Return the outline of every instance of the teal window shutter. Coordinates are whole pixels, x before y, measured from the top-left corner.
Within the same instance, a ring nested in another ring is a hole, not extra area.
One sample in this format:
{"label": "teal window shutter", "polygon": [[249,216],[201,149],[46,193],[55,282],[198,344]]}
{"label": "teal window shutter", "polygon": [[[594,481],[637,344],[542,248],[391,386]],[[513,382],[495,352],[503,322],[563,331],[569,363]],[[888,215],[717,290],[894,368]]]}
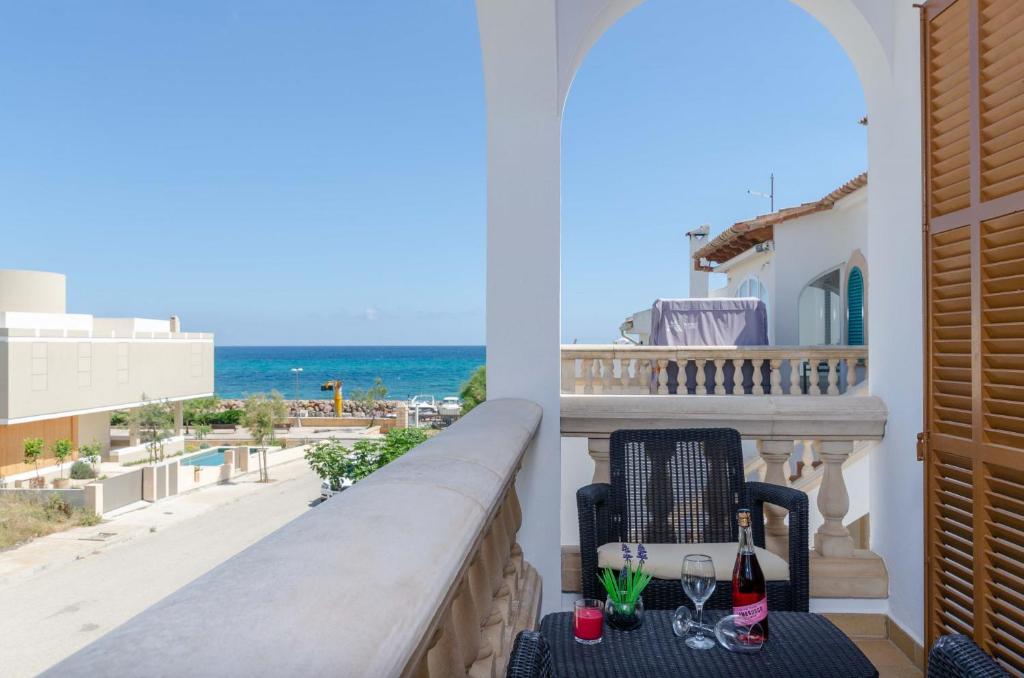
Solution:
{"label": "teal window shutter", "polygon": [[849,275],[847,289],[847,310],[848,344],[859,346],[865,343],[864,327],[865,323],[864,312],[864,284],[863,275],[859,267],[853,267]]}

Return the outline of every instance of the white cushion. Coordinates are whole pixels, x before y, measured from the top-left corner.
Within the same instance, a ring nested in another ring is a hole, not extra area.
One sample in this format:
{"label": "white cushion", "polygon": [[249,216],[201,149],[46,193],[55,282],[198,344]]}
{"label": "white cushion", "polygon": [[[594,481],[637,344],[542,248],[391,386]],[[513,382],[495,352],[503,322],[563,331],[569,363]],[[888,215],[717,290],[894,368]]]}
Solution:
{"label": "white cushion", "polygon": [[[684,556],[692,554],[704,554],[710,556],[714,562],[717,581],[731,581],[738,548],[738,543],[668,544],[654,544],[644,543],[648,557],[643,569],[658,579],[680,579]],[[755,554],[767,581],[789,580],[789,571],[788,562],[779,556],[762,548],[755,547]],[[601,569],[606,567],[618,570],[624,567],[620,542],[613,542],[598,547],[598,565]],[[637,543],[628,543],[629,548],[634,558],[632,566],[637,567]]]}

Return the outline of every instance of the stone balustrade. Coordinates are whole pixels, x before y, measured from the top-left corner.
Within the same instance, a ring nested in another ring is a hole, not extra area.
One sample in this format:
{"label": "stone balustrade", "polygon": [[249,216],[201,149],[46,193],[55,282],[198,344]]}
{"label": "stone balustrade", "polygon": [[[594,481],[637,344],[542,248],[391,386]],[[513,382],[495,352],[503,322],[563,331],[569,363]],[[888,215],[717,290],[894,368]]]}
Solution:
{"label": "stone balustrade", "polygon": [[[620,429],[725,427],[737,429],[744,440],[755,441],[764,469],[762,481],[789,486],[793,460],[804,461],[805,472],[820,461],[821,475],[816,504],[823,521],[811,538],[811,596],[822,597],[857,598],[885,597],[888,592],[888,578],[883,561],[869,550],[858,549],[844,521],[851,505],[843,470],[858,442],[882,439],[888,412],[883,402],[875,396],[828,398],[794,398],[771,395],[755,398],[728,395],[712,398],[689,396],[665,398],[630,395],[562,395],[561,400],[561,428],[563,437],[587,437],[588,449],[594,463],[593,482],[609,482],[609,440],[611,432]],[[766,505],[766,541],[769,549],[788,557],[788,529],[785,508]],[[564,560],[572,560],[572,547],[563,547]],[[576,564],[564,561],[563,568],[572,571]],[[563,501],[575,502],[574,497],[563,497]],[[808,451],[819,459],[805,456]]]}
{"label": "stone balustrade", "polygon": [[840,395],[866,376],[868,350],[866,346],[757,346],[735,347],[710,346],[682,347],[612,345],[563,345],[561,349],[562,394],[735,395]]}
{"label": "stone balustrade", "polygon": [[127,675],[300,675],[453,677],[492,678],[503,675],[514,634],[537,623],[541,581],[515,541],[522,518],[515,488],[517,471],[540,422],[541,407],[525,400],[495,400],[482,404],[449,429],[250,547],[50,670],[54,676]]}

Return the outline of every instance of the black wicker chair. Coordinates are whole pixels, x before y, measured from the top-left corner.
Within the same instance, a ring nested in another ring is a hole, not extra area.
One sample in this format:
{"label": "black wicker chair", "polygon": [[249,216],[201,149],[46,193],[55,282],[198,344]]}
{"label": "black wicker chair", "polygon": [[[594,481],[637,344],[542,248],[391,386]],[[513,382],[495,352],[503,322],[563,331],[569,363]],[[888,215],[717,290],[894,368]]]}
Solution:
{"label": "black wicker chair", "polygon": [[1002,678],[1009,675],[991,657],[986,654],[967,636],[959,634],[940,636],[933,645],[929,653],[927,674],[928,678]]}
{"label": "black wicker chair", "polygon": [[519,633],[515,640],[510,657],[506,674],[506,678],[555,678],[548,644],[540,632],[527,630]]}
{"label": "black wicker chair", "polygon": [[[603,600],[607,595],[598,578],[599,546],[614,542],[657,544],[737,543],[736,509],[744,506],[751,510],[755,545],[764,548],[763,504],[767,502],[789,510],[789,580],[768,580],[768,606],[775,610],[808,611],[809,598],[808,500],[806,494],[793,489],[744,479],[741,439],[736,429],[677,429],[673,430],[622,430],[613,432],[610,443],[610,484],[600,483],[583,487],[577,492],[583,596]],[[643,593],[644,606],[649,609],[673,609],[689,602],[677,577],[671,580],[654,578]],[[707,604],[709,609],[731,609],[731,581],[720,581]]]}

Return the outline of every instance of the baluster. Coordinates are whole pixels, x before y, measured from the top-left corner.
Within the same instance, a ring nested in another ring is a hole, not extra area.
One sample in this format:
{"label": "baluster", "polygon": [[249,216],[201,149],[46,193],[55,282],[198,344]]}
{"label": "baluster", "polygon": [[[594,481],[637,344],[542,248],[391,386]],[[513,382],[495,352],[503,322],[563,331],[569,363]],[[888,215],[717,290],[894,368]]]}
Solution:
{"label": "baluster", "polygon": [[[435,639],[428,653],[427,659],[428,675],[433,676],[463,676],[467,673],[462,659],[464,651],[455,618],[455,607],[464,607],[464,600],[453,604],[444,614],[443,620],[436,633]],[[456,600],[460,597],[457,593]]]}
{"label": "baluster", "polygon": [[838,386],[839,360],[834,358],[828,360],[827,393],[829,395],[838,395],[839,391]]}
{"label": "baluster", "polygon": [[808,369],[808,384],[807,395],[821,395],[818,373],[818,361],[810,357],[806,358]]}
{"label": "baluster", "polygon": [[576,362],[575,358],[563,358],[561,361],[561,393],[576,393]]}
{"label": "baluster", "polygon": [[[795,443],[791,440],[777,440],[763,441],[759,440],[757,444],[760,456],[764,459],[766,467],[764,482],[781,486],[787,486],[786,470]],[[785,518],[788,512],[785,508],[765,503],[764,510],[766,520],[765,533],[766,545],[770,551],[788,559],[788,528],[785,522]]]}
{"label": "baluster", "polygon": [[714,359],[715,371],[715,395],[723,395],[726,393],[724,384],[725,374],[724,365],[725,367],[725,359]]}
{"label": "baluster", "polygon": [[593,394],[594,392],[592,373],[593,371],[593,360],[585,357],[582,361],[582,369],[581,374],[583,382],[583,394]]}
{"label": "baluster", "polygon": [[752,359],[753,371],[752,375],[753,379],[752,393],[755,395],[764,395],[764,389],[762,383],[763,377],[762,373],[763,359]]}
{"label": "baluster", "polygon": [[783,395],[782,384],[782,376],[781,372],[782,360],[778,359],[772,359],[770,362],[770,383],[772,395]]}
{"label": "baluster", "polygon": [[659,395],[668,395],[668,376],[667,371],[668,359],[657,359],[658,371],[658,389],[657,391]]}
{"label": "baluster", "polygon": [[637,366],[639,381],[639,386],[643,393],[650,393],[652,389],[652,361],[648,359],[637,359]]}
{"label": "baluster", "polygon": [[733,367],[733,380],[732,395],[742,395],[746,394],[745,392],[742,368],[744,360],[735,358],[731,360]]}
{"label": "baluster", "polygon": [[853,357],[849,357],[846,359],[847,369],[847,386],[848,390],[853,387],[858,383],[857,372],[857,358]]}
{"label": "baluster", "polygon": [[702,358],[695,359],[696,373],[696,384],[695,395],[707,395],[705,367],[708,360]]}
{"label": "baluster", "polygon": [[620,367],[620,375],[621,393],[627,393],[630,391],[630,365],[631,359],[622,356],[619,361]]}
{"label": "baluster", "polygon": [[613,364],[611,358],[603,359],[597,361],[600,371],[602,387],[602,394],[606,395],[611,393],[612,375]]}
{"label": "baluster", "polygon": [[821,441],[821,455],[824,466],[824,472],[817,500],[817,506],[824,519],[814,538],[815,549],[821,557],[835,558],[852,557],[854,549],[853,540],[843,521],[849,509],[849,497],[844,478],[842,466],[853,450],[853,443],[849,441]]}

